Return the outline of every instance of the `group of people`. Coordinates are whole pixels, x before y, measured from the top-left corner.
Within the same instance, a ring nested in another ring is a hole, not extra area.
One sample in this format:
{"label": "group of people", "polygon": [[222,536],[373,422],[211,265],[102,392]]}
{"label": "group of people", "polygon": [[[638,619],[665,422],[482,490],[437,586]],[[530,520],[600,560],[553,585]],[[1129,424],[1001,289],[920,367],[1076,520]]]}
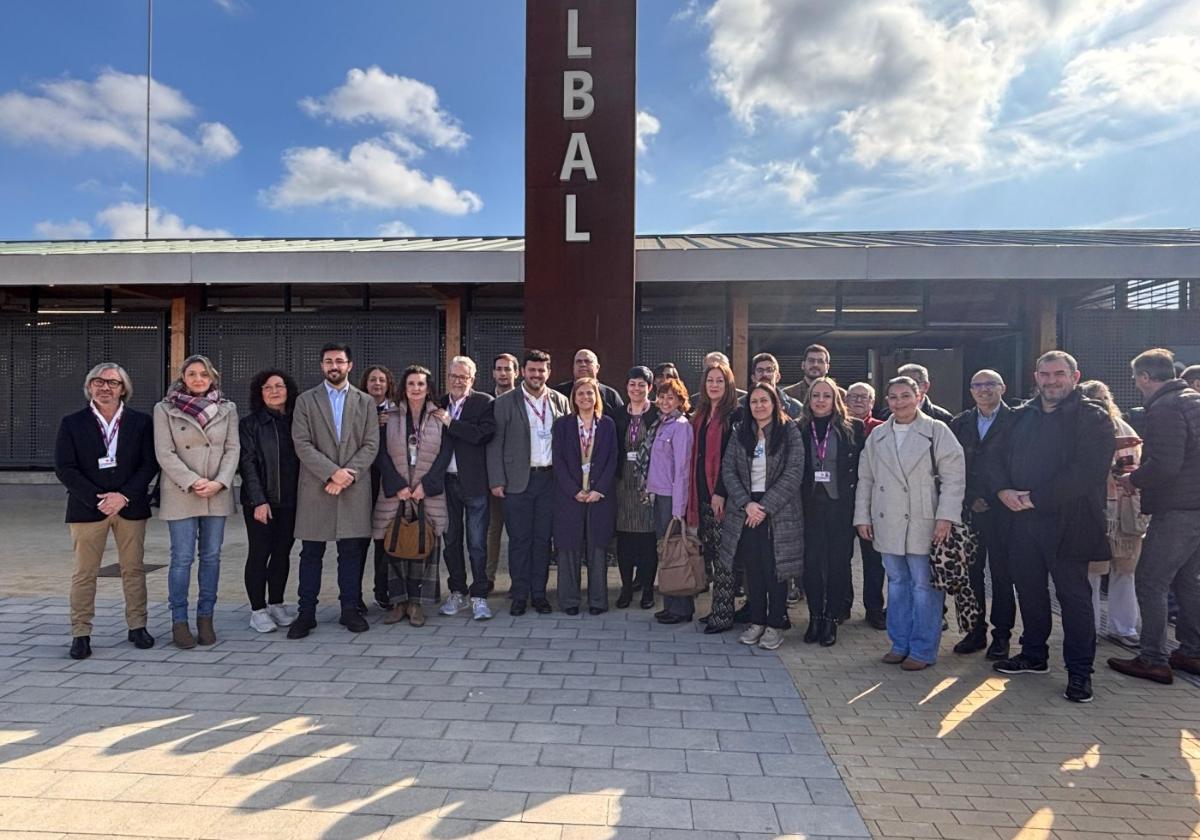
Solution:
{"label": "group of people", "polygon": [[[240,419],[209,359],[192,355],[149,418],[127,406],[134,385],[119,364],[98,364],[85,379],[86,408],[63,419],[55,455],[77,558],[71,589],[72,658],[89,656],[97,572],[109,529],[116,535],[131,643],[150,648],[142,558],[154,480],[171,541],[168,581],[173,643],[182,648],[212,644],[221,546],[237,473],[249,547],[244,571],[252,629],[302,638],[314,630],[325,544],[336,542],[340,623],[354,633],[369,629],[362,594],[367,566],[386,623],[424,624],[426,607],[440,603],[439,613],[491,619],[501,528],[508,532],[509,614],[552,613],[547,587],[551,563],[557,563],[558,608],[568,615],[608,611],[607,557],[614,544],[621,581],[616,608],[654,608],[659,547],[670,533],[698,540],[712,602],[702,632],[721,633],[745,623],[740,642],[770,650],[781,646],[799,588],[809,607],[804,642],[832,647],[855,599],[850,564],[858,539],[867,622],[891,640],[883,661],[914,672],[935,664],[945,623],[945,594],[952,591],[963,637],[953,648],[962,655],[984,650],[1001,674],[1046,673],[1051,625],[1050,578],[1061,608],[1069,700],[1090,701],[1102,575],[1107,575],[1110,633],[1142,647],[1139,656],[1108,663],[1123,673],[1169,683],[1173,669],[1200,671],[1200,383],[1179,378],[1169,350],[1149,350],[1132,361],[1132,375],[1146,402],[1140,435],[1123,420],[1103,383],[1082,383],[1076,360],[1059,350],[1037,359],[1035,398],[1010,408],[1000,374],[982,369],[970,379],[974,407],[954,417],[931,401],[929,372],[918,364],[901,366],[877,408],[873,386],[861,382],[844,389],[829,377],[830,351],[817,344],[806,349],[803,381],[782,388],[778,361],[767,352],[754,356],[749,391],[740,391],[728,359],[717,351],[706,356],[699,391],[690,395],[673,364],[633,368],[626,375],[624,396],[600,381],[599,359],[587,348],[575,353],[572,377],[551,387],[551,358],[539,349],[493,359],[494,394],[475,390],[476,363],[463,355],[448,361],[447,393],[437,396],[430,370],[413,364],[396,377],[385,366],[369,365],[353,388],[351,347],[330,343],[321,350],[322,384],[301,393],[289,373],[269,368],[253,377],[247,415]],[[397,555],[394,534],[399,520],[418,523],[439,542],[447,576],[444,601],[438,551]],[[696,594],[670,591],[655,618],[664,625],[693,622]],[[301,540],[297,611],[283,604],[294,540]],[[1167,590],[1179,601],[1179,651],[1166,656]],[[198,565],[194,634],[188,617],[192,564]],[[1019,603],[1024,628],[1017,653],[1009,645]],[[986,609],[985,569],[991,580],[991,610]]]}

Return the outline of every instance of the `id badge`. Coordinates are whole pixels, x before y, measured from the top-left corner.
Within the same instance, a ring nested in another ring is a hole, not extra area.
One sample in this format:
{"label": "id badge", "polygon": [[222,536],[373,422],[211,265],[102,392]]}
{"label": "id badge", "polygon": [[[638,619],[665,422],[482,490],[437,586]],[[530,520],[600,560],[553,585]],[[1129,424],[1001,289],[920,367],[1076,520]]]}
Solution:
{"label": "id badge", "polygon": [[816,483],[831,483],[831,471],[814,471],[814,479]]}
{"label": "id badge", "polygon": [[585,475],[589,475],[591,468],[591,463],[583,463],[582,466],[582,473]]}
{"label": "id badge", "polygon": [[627,461],[632,463],[636,463],[637,459],[637,452],[633,451],[629,451],[631,452],[627,452]]}
{"label": "id badge", "polygon": [[98,468],[102,470],[115,468],[118,465],[115,456],[106,456],[98,459]]}
{"label": "id badge", "polygon": [[409,455],[408,461],[410,466],[415,467],[417,464],[418,456],[418,452],[415,450],[410,450]]}

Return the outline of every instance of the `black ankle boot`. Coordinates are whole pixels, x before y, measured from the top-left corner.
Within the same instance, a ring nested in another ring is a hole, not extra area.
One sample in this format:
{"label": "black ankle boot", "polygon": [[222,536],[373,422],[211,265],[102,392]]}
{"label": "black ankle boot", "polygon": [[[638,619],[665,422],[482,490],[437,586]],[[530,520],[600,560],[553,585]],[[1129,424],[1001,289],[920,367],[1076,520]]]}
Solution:
{"label": "black ankle boot", "polygon": [[826,617],[821,626],[821,633],[819,639],[820,646],[828,647],[834,645],[837,639],[837,630],[839,622],[835,619],[830,617]]}
{"label": "black ankle boot", "polygon": [[624,609],[630,606],[632,599],[632,587],[629,585],[622,585],[619,596],[616,600],[615,604],[618,609]]}
{"label": "black ankle boot", "polygon": [[822,636],[825,619],[819,614],[810,615],[810,620],[803,638],[804,642],[809,644],[816,643]]}

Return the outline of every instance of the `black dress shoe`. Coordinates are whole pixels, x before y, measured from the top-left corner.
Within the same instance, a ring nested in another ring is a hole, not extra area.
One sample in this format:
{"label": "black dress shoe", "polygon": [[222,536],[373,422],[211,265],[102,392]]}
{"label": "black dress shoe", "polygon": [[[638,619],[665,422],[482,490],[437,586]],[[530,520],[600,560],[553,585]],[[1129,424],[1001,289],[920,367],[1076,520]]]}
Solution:
{"label": "black dress shoe", "polygon": [[564,614],[571,616],[577,616],[579,613],[579,607],[568,607],[563,610]]}
{"label": "black dress shoe", "polygon": [[655,619],[660,619],[670,614],[669,609],[665,608],[658,611],[654,614]]}
{"label": "black dress shoe", "polygon": [[375,602],[376,606],[383,612],[390,612],[392,608],[389,598],[382,598],[376,597]]}
{"label": "black dress shoe", "polygon": [[88,658],[92,653],[90,645],[90,636],[79,636],[73,638],[69,652],[70,659],[80,660]]}
{"label": "black dress shoe", "polygon": [[802,641],[808,644],[816,643],[821,637],[824,620],[822,616],[816,615],[811,616]]}
{"label": "black dress shoe", "polygon": [[724,627],[707,624],[704,628],[703,633],[709,635],[722,633],[732,629],[732,626],[724,626]]}
{"label": "black dress shoe", "polygon": [[668,614],[657,619],[660,624],[671,625],[685,623],[689,623],[693,620],[691,616],[684,617],[672,614]]}
{"label": "black dress shoe", "polygon": [[155,643],[154,637],[149,634],[145,627],[129,630],[127,635],[128,641],[132,642],[136,648],[144,650],[152,648]]}
{"label": "black dress shoe", "polygon": [[514,599],[510,605],[509,612],[511,616],[520,616],[525,614],[526,610],[526,601]]}
{"label": "black dress shoe", "polygon": [[317,625],[314,613],[301,612],[290,626],[287,633],[287,638],[293,640],[305,638]]}
{"label": "black dress shoe", "polygon": [[834,646],[837,640],[837,634],[838,622],[828,618],[826,618],[822,623],[820,630],[821,630],[818,640],[819,644],[824,647]]}
{"label": "black dress shoe", "polygon": [[594,616],[598,616],[603,614],[609,611],[605,608],[589,607],[589,615]]}
{"label": "black dress shoe", "polygon": [[624,609],[630,606],[633,594],[632,587],[622,586],[618,597],[615,603],[617,609]]}
{"label": "black dress shoe", "polygon": [[962,655],[974,653],[987,647],[987,635],[986,628],[982,625],[978,625],[953,646],[953,652]]}
{"label": "black dress shoe", "polygon": [[882,631],[886,630],[886,610],[875,610],[873,609],[866,612],[866,623],[875,630]]}
{"label": "black dress shoe", "polygon": [[994,661],[1008,659],[1010,648],[1010,643],[1008,638],[995,637],[988,647],[985,655],[986,659]]}
{"label": "black dress shoe", "polygon": [[711,617],[711,613],[710,615],[706,615],[699,618],[698,621],[700,624],[705,625],[709,624]]}
{"label": "black dress shoe", "polygon": [[544,599],[534,599],[532,603],[533,608],[537,614],[549,614],[553,612],[553,609],[550,603]]}
{"label": "black dress shoe", "polygon": [[369,630],[369,624],[357,608],[353,608],[343,607],[339,620],[339,623],[344,626],[350,631],[356,633],[364,632]]}
{"label": "black dress shoe", "polygon": [[368,612],[368,607],[364,601],[360,599],[357,606],[357,612],[361,615],[366,615]]}
{"label": "black dress shoe", "polygon": [[653,590],[649,588],[642,591],[639,607],[644,610],[651,609],[655,606],[655,600]]}

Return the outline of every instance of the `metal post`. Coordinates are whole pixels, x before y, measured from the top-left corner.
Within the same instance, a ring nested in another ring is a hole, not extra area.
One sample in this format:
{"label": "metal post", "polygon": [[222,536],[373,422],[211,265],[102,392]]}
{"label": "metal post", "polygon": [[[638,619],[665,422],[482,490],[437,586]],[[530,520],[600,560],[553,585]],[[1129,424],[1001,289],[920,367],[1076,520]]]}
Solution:
{"label": "metal post", "polygon": [[152,51],[153,15],[153,0],[147,0],[147,66],[146,105],[145,177],[145,219],[144,238],[150,239],[150,200],[151,178],[151,162],[150,158],[151,144],[150,132],[151,124]]}

